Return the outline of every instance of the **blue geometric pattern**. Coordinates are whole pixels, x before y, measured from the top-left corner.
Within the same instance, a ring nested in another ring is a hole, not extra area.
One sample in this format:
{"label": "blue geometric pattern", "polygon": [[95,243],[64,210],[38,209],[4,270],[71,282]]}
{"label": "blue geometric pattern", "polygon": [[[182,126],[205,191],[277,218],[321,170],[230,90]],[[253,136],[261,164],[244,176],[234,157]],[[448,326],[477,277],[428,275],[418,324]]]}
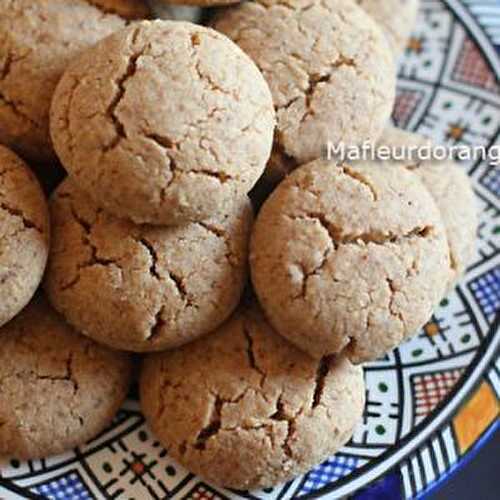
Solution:
{"label": "blue geometric pattern", "polygon": [[470,288],[482,310],[486,318],[488,318],[496,314],[500,309],[500,267],[496,267],[489,272],[479,277],[469,284]]}
{"label": "blue geometric pattern", "polygon": [[92,500],[93,497],[82,482],[78,473],[74,472],[66,476],[63,476],[49,482],[43,484],[39,484],[32,488],[31,491],[36,494],[41,495],[45,498],[52,500]]}
{"label": "blue geometric pattern", "polygon": [[357,467],[359,460],[352,456],[346,456],[337,454],[320,465],[307,474],[306,479],[300,493],[300,495],[309,493],[319,489],[332,482],[351,473]]}
{"label": "blue geometric pattern", "polygon": [[500,167],[496,166],[497,167],[492,166],[487,169],[485,173],[480,180],[480,183],[490,191],[494,196],[499,197],[500,195]]}

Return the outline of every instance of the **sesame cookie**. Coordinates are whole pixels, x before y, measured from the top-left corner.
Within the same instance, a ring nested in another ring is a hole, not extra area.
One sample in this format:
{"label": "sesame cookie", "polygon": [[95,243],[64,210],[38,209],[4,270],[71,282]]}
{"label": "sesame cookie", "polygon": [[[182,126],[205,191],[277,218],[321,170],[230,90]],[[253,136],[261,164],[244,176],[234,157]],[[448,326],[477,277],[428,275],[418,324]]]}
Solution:
{"label": "sesame cookie", "polygon": [[275,182],[299,165],[322,156],[329,142],[333,144],[359,145],[366,140],[376,140],[384,128],[392,110],[395,94],[395,67],[393,55],[381,30],[371,18],[354,2],[346,0],[312,0],[305,2],[271,3],[271,5],[249,2],[224,10],[213,22],[214,27],[231,38],[254,59],[270,86],[277,114],[277,128],[273,153],[266,169],[266,176]]}
{"label": "sesame cookie", "polygon": [[375,359],[414,334],[431,316],[433,308],[443,296],[449,269],[447,242],[439,213],[431,196],[415,175],[405,169],[385,167],[376,162],[353,166],[340,166],[319,160],[301,167],[288,176],[271,195],[261,209],[252,234],[250,262],[253,282],[258,296],[272,324],[281,334],[315,357],[346,351],[351,360],[357,362]]}
{"label": "sesame cookie", "polygon": [[128,391],[131,368],[131,362],[128,355],[106,349],[79,335],[51,308],[43,297],[37,296],[18,317],[0,329],[0,456],[27,459],[40,458],[67,451],[90,440],[110,424]]}
{"label": "sesame cookie", "polygon": [[353,365],[343,356],[314,360],[275,333],[255,305],[241,309],[225,324],[211,335],[176,351],[151,355],[145,358],[140,383],[141,406],[144,414],[157,437],[173,457],[190,470],[219,485],[240,489],[262,488],[281,483],[305,472],[337,451],[350,437],[363,412],[365,392],[362,369]]}
{"label": "sesame cookie", "polygon": [[405,48],[408,39],[416,21],[420,0],[355,0],[381,27],[390,45],[395,57],[399,56]]}
{"label": "sesame cookie", "polygon": [[65,167],[94,201],[112,214],[140,223],[175,224],[206,219],[214,214],[227,212],[232,204],[248,192],[262,173],[270,153],[274,124],[274,112],[269,88],[254,63],[231,41],[213,30],[185,22],[155,21],[136,24],[104,40],[75,61],[64,75],[55,93],[51,114],[51,132],[55,147]]}
{"label": "sesame cookie", "polygon": [[126,19],[99,9],[96,5],[107,5],[110,11],[130,15],[143,13],[144,5],[137,0],[96,0],[92,1],[76,0],[0,0],[0,141],[15,150],[22,156],[35,162],[49,163],[56,161],[49,135],[49,111],[52,95],[60,78],[68,64],[82,51],[111,33],[125,26]]}
{"label": "sesame cookie", "polygon": [[[435,159],[420,162],[416,156],[408,161],[403,162],[403,166],[414,171],[431,194],[441,214],[445,229],[449,247],[450,263],[450,273],[448,290],[452,289],[463,274],[474,256],[478,219],[475,198],[469,178],[464,169],[460,168],[453,160],[440,161]],[[401,148],[433,146],[432,141],[418,134],[409,132],[392,127],[387,127],[379,141],[379,145]]]}
{"label": "sesame cookie", "polygon": [[75,328],[98,341],[119,349],[138,351],[159,350],[178,346],[210,331],[227,319],[237,305],[246,280],[247,268],[247,248],[252,216],[249,198],[232,205],[231,210],[220,217],[176,227],[140,226],[126,220],[116,218],[99,209],[85,196],[75,189],[75,184],[66,179],[57,189],[51,200],[53,240],[45,282],[45,286],[52,304]]}
{"label": "sesame cookie", "polygon": [[49,219],[47,206],[44,194],[34,175],[25,163],[6,147],[0,145],[0,326],[7,322],[23,309],[30,300],[41,281],[46,264],[49,250]]}

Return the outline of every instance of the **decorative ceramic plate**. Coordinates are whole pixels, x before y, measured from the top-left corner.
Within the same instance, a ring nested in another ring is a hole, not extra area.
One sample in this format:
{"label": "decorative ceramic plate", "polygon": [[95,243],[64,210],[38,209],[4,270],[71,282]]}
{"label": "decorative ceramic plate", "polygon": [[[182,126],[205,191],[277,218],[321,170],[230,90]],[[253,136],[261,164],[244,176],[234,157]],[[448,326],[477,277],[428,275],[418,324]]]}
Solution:
{"label": "decorative ceramic plate", "polygon": [[[364,418],[352,439],[340,452],[302,477],[280,487],[248,493],[227,491],[207,484],[172,461],[149,431],[134,399],[130,399],[117,416],[113,425],[92,442],[63,456],[22,463],[13,459],[0,467],[0,499],[40,497],[60,499],[121,498],[142,500],[164,498],[207,500],[234,498],[273,499],[320,496],[332,498],[354,495],[356,499],[371,498],[377,490],[385,498],[411,498],[425,494],[466,461],[499,426],[500,363],[497,350],[500,340],[500,169],[479,160],[463,163],[472,180],[481,212],[477,253],[465,277],[455,291],[440,304],[431,320],[417,336],[383,359],[366,366],[367,402]],[[500,61],[499,57],[500,33],[500,4],[492,0],[423,0],[419,20],[399,68],[398,96],[393,119],[399,127],[420,131],[444,145],[500,145]]]}

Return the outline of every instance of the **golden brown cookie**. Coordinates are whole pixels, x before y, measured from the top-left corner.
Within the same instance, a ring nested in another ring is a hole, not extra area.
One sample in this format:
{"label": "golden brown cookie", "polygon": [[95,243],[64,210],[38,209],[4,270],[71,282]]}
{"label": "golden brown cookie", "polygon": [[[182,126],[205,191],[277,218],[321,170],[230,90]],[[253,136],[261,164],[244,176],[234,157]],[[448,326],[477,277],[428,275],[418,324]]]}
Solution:
{"label": "golden brown cookie", "polygon": [[49,217],[45,197],[34,175],[25,163],[6,147],[0,145],[0,326],[6,323],[24,308],[35,292],[43,276],[49,250]]}
{"label": "golden brown cookie", "polygon": [[388,40],[395,57],[398,57],[406,47],[406,43],[415,24],[417,16],[420,0],[355,0],[381,27]]}
{"label": "golden brown cookie", "polygon": [[222,214],[250,190],[262,173],[270,153],[274,123],[274,112],[269,88],[254,63],[234,44],[221,34],[204,27],[184,22],[155,21],[138,23],[108,38],[85,53],[71,65],[59,84],[54,97],[51,114],[51,132],[55,147],[65,167],[94,202],[116,216],[128,218],[138,223],[175,224],[206,219],[217,213]]}
{"label": "golden brown cookie", "polygon": [[137,0],[58,0],[0,0],[0,143],[4,143],[26,158],[35,162],[50,163],[56,160],[49,136],[49,110],[51,99],[57,83],[66,67],[81,51],[91,46],[102,38],[125,26],[125,19],[111,13],[105,13],[95,5],[106,5],[110,12],[120,13],[127,17],[144,12],[144,5]]}
{"label": "golden brown cookie", "polygon": [[153,431],[172,456],[191,471],[219,485],[240,489],[249,489],[273,486],[305,472],[337,451],[350,437],[363,412],[365,392],[362,369],[353,365],[344,357],[331,357],[316,361],[300,351],[272,330],[257,307],[242,308],[224,325],[211,335],[176,351],[152,355],[145,358],[140,384],[141,407]]}
{"label": "golden brown cookie", "polygon": [[79,335],[51,308],[43,297],[37,296],[18,317],[0,329],[0,456],[27,459],[39,458],[63,452],[88,441],[110,424],[127,393],[130,379],[131,363],[129,356],[123,353],[110,351]]}
{"label": "golden brown cookie", "polygon": [[448,249],[445,233],[438,210],[431,196],[415,174],[404,169],[386,167],[375,162],[352,166],[340,166],[320,160],[301,167],[288,176],[271,195],[261,209],[252,234],[250,263],[255,290],[269,319],[278,332],[315,357],[346,351],[349,357],[356,362],[375,359],[413,335],[431,316],[433,308],[443,296],[449,270]]}
{"label": "golden brown cookie", "polygon": [[[432,196],[440,212],[445,228],[448,241],[450,258],[450,273],[448,290],[452,289],[463,274],[474,256],[478,219],[475,198],[469,178],[464,169],[460,168],[453,160],[440,161],[435,159],[424,161],[419,161],[417,155],[413,154],[411,159],[400,162],[402,166],[412,170],[417,174]],[[393,127],[389,127],[384,131],[377,145],[392,148],[398,148],[403,153],[409,149],[422,147],[433,148],[433,142],[418,134],[409,132]]]}
{"label": "golden brown cookie", "polygon": [[273,154],[264,174],[274,183],[299,165],[323,156],[329,142],[334,145],[341,143],[356,146],[367,140],[376,140],[384,128],[392,110],[395,92],[395,67],[392,52],[379,26],[358,6],[350,0],[312,0],[305,2],[272,2],[268,5],[249,2],[223,10],[213,23],[214,27],[231,38],[254,59],[270,86],[277,114],[277,126]]}
{"label": "golden brown cookie", "polygon": [[136,351],[152,351],[179,346],[209,332],[227,319],[238,303],[247,277],[247,251],[252,215],[248,197],[231,206],[231,211],[202,223],[193,223],[176,227],[140,226],[123,219],[118,219],[95,207],[85,196],[75,189],[75,184],[67,180],[61,184],[52,197],[50,205],[52,217],[53,241],[44,284],[52,304],[75,328],[98,341],[120,349]]}

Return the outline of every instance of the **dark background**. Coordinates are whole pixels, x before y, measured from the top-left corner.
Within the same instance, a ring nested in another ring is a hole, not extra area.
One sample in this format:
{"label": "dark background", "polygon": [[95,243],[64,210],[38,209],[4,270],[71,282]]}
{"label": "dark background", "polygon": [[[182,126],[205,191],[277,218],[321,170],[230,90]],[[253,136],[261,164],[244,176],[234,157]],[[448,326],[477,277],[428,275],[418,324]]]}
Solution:
{"label": "dark background", "polygon": [[497,431],[492,437],[469,463],[465,465],[452,476],[434,493],[429,494],[426,498],[434,500],[500,500],[500,431]]}

